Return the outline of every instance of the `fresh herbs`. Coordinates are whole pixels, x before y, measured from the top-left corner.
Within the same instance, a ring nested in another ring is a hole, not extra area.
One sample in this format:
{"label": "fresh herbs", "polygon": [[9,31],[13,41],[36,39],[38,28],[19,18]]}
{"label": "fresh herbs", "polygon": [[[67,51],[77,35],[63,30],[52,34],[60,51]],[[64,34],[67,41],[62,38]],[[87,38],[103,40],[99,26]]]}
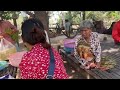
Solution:
{"label": "fresh herbs", "polygon": [[115,64],[116,66],[116,61],[113,59],[109,57],[105,56],[106,57],[102,57],[101,60],[101,66],[103,66],[109,69],[114,68]]}
{"label": "fresh herbs", "polygon": [[11,29],[6,29],[5,32],[7,34],[11,37],[13,41],[18,42],[19,38],[18,34],[20,33],[17,31],[15,31]]}

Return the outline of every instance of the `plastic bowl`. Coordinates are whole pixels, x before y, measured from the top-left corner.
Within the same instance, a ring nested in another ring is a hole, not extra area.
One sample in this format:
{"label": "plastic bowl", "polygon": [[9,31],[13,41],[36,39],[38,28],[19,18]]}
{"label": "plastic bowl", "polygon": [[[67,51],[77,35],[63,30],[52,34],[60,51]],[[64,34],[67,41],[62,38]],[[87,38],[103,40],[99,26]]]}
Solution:
{"label": "plastic bowl", "polygon": [[2,70],[6,67],[8,66],[8,62],[6,61],[0,61],[0,70]]}
{"label": "plastic bowl", "polygon": [[75,40],[73,39],[65,39],[64,42],[64,47],[73,48],[74,48],[75,44]]}
{"label": "plastic bowl", "polygon": [[14,54],[10,55],[8,59],[9,59],[9,64],[10,64],[15,67],[19,67],[19,65],[21,61],[23,56],[26,52],[27,51],[21,51],[23,52],[18,52]]}
{"label": "plastic bowl", "polygon": [[72,54],[70,53],[74,52],[74,48],[64,47],[65,52],[69,54]]}

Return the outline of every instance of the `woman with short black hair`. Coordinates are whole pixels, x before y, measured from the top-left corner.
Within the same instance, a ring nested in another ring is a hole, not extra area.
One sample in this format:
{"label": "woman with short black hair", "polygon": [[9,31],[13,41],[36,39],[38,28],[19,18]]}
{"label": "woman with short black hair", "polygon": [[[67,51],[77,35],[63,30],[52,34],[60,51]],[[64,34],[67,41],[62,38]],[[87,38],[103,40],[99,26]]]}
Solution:
{"label": "woman with short black hair", "polygon": [[46,79],[47,75],[48,75],[48,71],[50,64],[50,57],[49,50],[52,49],[54,55],[55,63],[54,62],[55,66],[53,78],[56,79],[67,79],[68,77],[68,76],[65,69],[62,58],[61,57],[57,51],[57,50],[54,49],[46,40],[46,36],[45,32],[44,27],[40,20],[32,18],[33,19],[29,19],[25,21],[24,22],[22,25],[21,30],[22,28],[22,38],[25,46],[28,50],[28,52],[23,55],[21,63],[19,65],[20,70],[21,74],[21,78],[24,79]]}

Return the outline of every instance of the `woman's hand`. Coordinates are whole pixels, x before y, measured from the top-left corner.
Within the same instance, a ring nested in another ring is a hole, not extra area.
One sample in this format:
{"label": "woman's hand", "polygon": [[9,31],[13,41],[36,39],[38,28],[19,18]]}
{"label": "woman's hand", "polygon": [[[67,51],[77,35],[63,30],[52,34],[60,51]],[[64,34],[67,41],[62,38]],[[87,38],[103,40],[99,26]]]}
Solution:
{"label": "woman's hand", "polygon": [[96,66],[97,65],[93,62],[90,62],[86,64],[85,69],[94,69]]}
{"label": "woman's hand", "polygon": [[96,68],[100,68],[100,62],[96,62]]}

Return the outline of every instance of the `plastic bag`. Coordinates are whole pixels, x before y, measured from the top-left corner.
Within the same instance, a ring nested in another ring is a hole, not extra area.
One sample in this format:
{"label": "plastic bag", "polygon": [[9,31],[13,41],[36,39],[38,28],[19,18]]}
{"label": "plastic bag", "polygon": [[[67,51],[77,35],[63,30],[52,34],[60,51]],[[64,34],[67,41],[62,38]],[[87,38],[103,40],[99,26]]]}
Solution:
{"label": "plastic bag", "polygon": [[0,60],[7,60],[9,55],[10,55],[17,52],[16,47],[10,42],[3,38],[0,40]]}
{"label": "plastic bag", "polygon": [[70,54],[74,52],[75,40],[76,39],[65,39],[64,42],[64,49],[68,55],[69,54]]}
{"label": "plastic bag", "polygon": [[73,48],[74,48],[75,44],[75,39],[65,39],[64,42],[64,47]]}

